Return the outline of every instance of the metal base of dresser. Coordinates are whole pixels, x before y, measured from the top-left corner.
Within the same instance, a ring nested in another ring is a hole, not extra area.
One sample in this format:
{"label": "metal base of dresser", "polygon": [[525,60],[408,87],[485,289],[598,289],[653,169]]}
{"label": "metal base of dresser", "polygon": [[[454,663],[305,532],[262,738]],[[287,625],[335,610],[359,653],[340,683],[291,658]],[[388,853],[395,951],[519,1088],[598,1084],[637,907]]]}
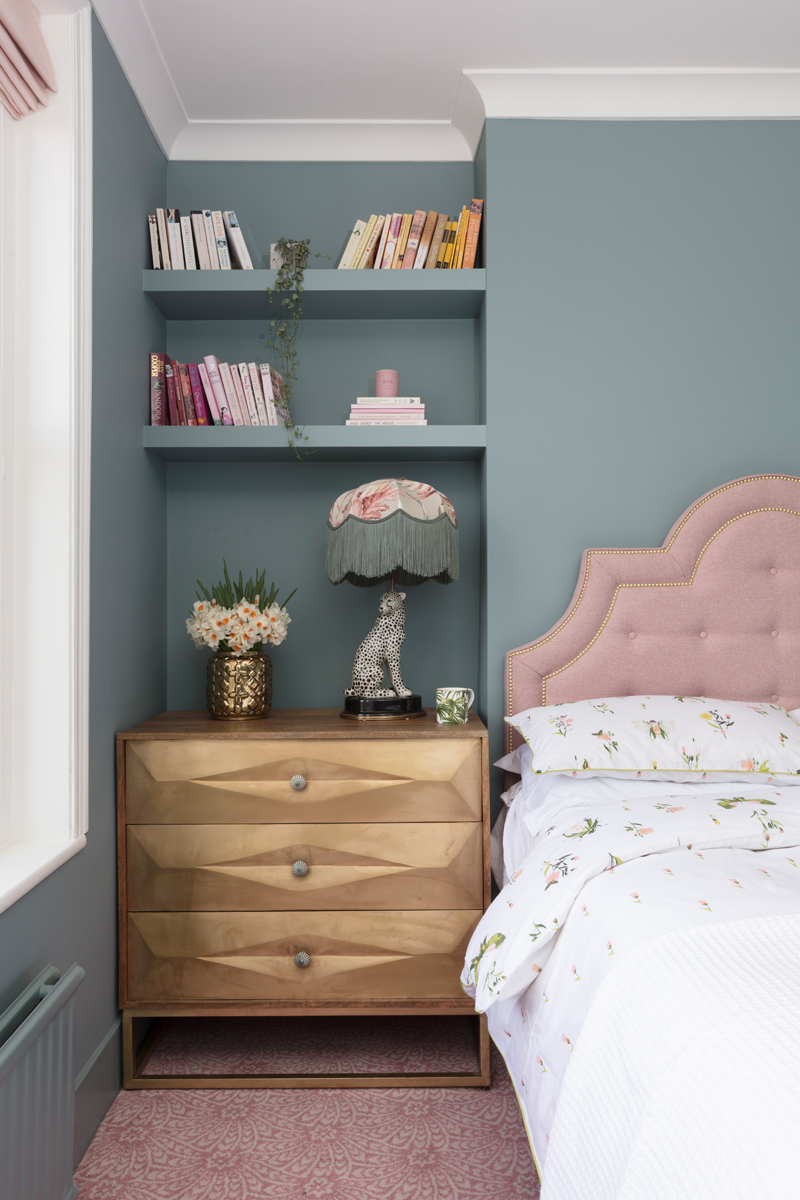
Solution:
{"label": "metal base of dresser", "polygon": [[[167,1089],[266,1088],[305,1088],[490,1087],[490,1041],[486,1016],[475,1014],[473,1019],[478,1061],[478,1072],[401,1073],[397,1074],[368,1073],[364,1074],[182,1075],[143,1074],[168,1017],[179,1017],[189,1019],[193,1016],[227,1015],[207,1008],[189,1012],[185,1006],[171,1010],[166,1008],[123,1010],[122,1018],[123,1089],[130,1090]],[[438,1007],[430,1010],[415,1007],[408,1010],[349,1012],[351,1016],[402,1015],[406,1014],[442,1016],[464,1015],[464,1008],[458,1008],[448,1011]],[[135,1019],[155,1018],[155,1022],[137,1052],[135,1042]],[[306,1015],[307,1011],[291,1013],[284,1010],[279,1015]],[[336,1015],[346,1015],[339,1010]]]}

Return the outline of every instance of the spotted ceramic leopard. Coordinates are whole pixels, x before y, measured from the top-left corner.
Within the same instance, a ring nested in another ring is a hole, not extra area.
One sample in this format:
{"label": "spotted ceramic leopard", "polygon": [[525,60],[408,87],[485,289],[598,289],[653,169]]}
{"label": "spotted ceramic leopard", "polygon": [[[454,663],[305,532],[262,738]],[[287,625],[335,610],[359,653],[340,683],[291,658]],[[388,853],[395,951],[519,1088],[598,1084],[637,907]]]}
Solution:
{"label": "spotted ceramic leopard", "polygon": [[[379,606],[379,615],[373,628],[360,645],[356,653],[353,667],[351,688],[345,690],[345,695],[368,698],[389,698],[410,696],[411,692],[403,683],[400,667],[400,650],[405,638],[405,592],[388,591],[381,596]],[[386,664],[392,687],[384,686],[383,664]]]}

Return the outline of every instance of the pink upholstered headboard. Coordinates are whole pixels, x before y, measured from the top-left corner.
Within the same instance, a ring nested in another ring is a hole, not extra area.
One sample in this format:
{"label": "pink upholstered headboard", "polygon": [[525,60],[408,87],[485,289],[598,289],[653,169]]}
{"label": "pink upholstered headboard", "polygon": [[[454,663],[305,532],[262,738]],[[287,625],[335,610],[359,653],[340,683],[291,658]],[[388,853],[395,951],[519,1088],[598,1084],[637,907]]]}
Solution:
{"label": "pink upholstered headboard", "polygon": [[[736,480],[704,495],[677,521],[660,549],[595,549],[584,552],[576,591],[564,616],[546,635],[506,655],[506,714],[510,715],[533,706],[597,697],[643,694],[693,694],[725,699],[773,701],[791,709],[800,707],[800,477],[765,475]],[[519,744],[519,737],[509,728],[509,749]]]}

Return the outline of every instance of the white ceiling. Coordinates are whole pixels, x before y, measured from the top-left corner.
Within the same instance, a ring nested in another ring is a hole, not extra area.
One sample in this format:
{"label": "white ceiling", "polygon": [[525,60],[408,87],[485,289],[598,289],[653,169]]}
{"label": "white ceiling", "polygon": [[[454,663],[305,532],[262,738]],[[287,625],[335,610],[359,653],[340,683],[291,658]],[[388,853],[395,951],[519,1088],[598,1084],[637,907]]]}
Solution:
{"label": "white ceiling", "polygon": [[471,158],[485,115],[594,118],[800,117],[800,3],[796,0],[490,0],[466,0],[446,4],[441,0],[340,0],[336,4],[308,0],[92,0],[97,13],[165,151],[173,158]]}

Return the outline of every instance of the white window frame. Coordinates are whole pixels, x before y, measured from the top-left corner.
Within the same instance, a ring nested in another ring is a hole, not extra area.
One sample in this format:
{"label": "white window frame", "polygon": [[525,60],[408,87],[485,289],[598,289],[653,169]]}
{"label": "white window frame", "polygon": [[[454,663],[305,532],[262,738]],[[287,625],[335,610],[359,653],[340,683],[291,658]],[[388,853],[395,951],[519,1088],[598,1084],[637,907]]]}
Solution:
{"label": "white window frame", "polygon": [[48,106],[16,123],[3,111],[0,150],[0,493],[0,913],[85,846],[88,821],[89,547],[90,515],[92,193],[92,80],[91,9],[87,0],[36,0],[58,87]]}

